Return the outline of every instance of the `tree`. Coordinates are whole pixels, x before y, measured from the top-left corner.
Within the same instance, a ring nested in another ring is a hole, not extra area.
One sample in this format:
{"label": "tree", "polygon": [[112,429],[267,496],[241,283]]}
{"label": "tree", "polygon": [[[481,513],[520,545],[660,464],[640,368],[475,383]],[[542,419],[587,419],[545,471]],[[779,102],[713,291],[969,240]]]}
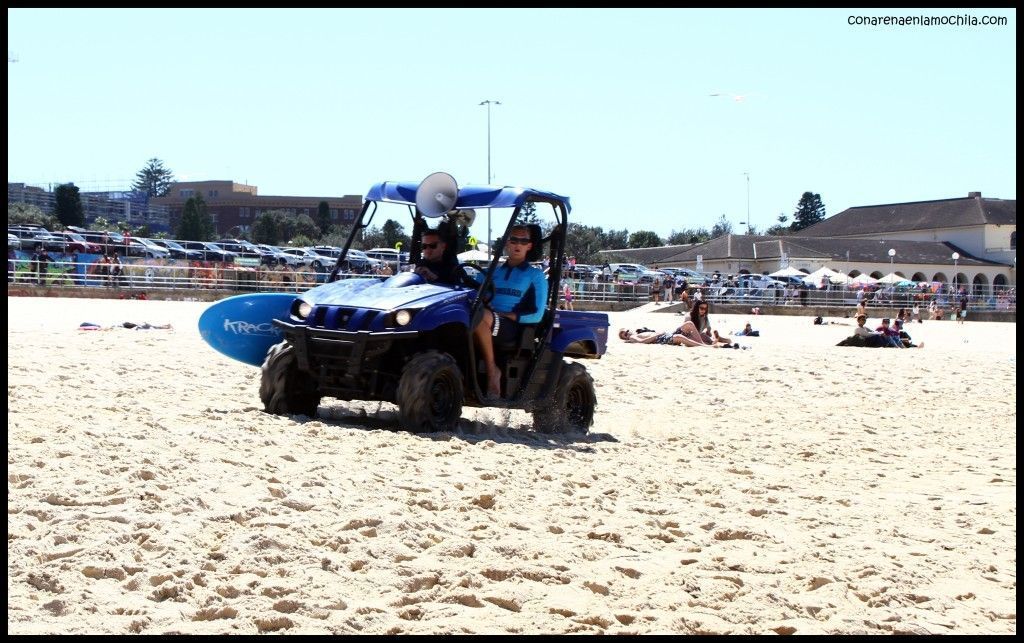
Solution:
{"label": "tree", "polygon": [[283,227],[282,214],[278,211],[267,211],[262,213],[257,217],[252,226],[252,237],[254,242],[272,245],[279,245],[283,239]]}
{"label": "tree", "polygon": [[723,213],[710,232],[711,238],[716,238],[723,235],[730,234],[732,231],[732,224],[726,218]]}
{"label": "tree", "polygon": [[384,247],[386,240],[385,235],[382,229],[375,226],[371,226],[364,229],[360,236],[360,242],[364,250],[376,247]]}
{"label": "tree", "polygon": [[319,228],[321,233],[321,237],[328,234],[331,226],[330,213],[329,205],[327,201],[319,201],[315,222]]}
{"label": "tree", "polygon": [[577,223],[569,223],[566,235],[566,241],[565,252],[567,256],[575,257],[579,263],[592,263],[597,260],[599,251],[603,249],[604,233],[602,227],[592,227]]}
{"label": "tree", "polygon": [[781,213],[777,218],[778,224],[770,227],[766,231],[766,235],[777,236],[784,236],[790,234],[792,231],[788,225],[785,225],[789,218],[783,213]]}
{"label": "tree", "polygon": [[629,238],[629,248],[643,248],[658,247],[662,245],[662,241],[658,235],[652,231],[641,230],[631,234]]}
{"label": "tree", "polygon": [[680,245],[700,243],[711,239],[711,234],[707,229],[701,228],[689,228],[676,232],[674,229],[666,241],[667,245]]}
{"label": "tree", "polygon": [[798,203],[797,208],[794,214],[794,220],[790,227],[794,232],[804,229],[824,220],[825,218],[825,207],[821,200],[820,195],[812,193],[808,191],[803,193]]}
{"label": "tree", "polygon": [[111,222],[104,217],[97,217],[90,226],[90,230],[111,232],[112,231],[118,231],[119,227],[116,222]]}
{"label": "tree", "polygon": [[515,224],[523,225],[540,223],[536,213],[536,202],[527,202],[522,206]]}
{"label": "tree", "polygon": [[342,248],[347,241],[349,230],[342,229],[338,226],[335,226],[330,233],[321,237],[319,241],[320,245],[327,245]]}
{"label": "tree", "polygon": [[81,202],[79,188],[72,183],[58,185],[55,191],[55,215],[62,225],[67,226],[84,226],[85,219]]}
{"label": "tree", "polygon": [[29,224],[41,225],[48,230],[55,230],[60,227],[60,223],[55,216],[47,214],[41,210],[38,206],[22,203],[8,203],[8,225]]}
{"label": "tree", "polygon": [[300,234],[293,237],[289,240],[288,244],[297,247],[306,247],[314,245],[313,239],[304,235]]}
{"label": "tree", "polygon": [[611,230],[604,235],[603,244],[602,242],[603,249],[623,249],[628,247],[628,230],[624,229],[620,231]]}
{"label": "tree", "polygon": [[401,242],[406,248],[411,244],[411,238],[405,232],[403,226],[394,220],[388,219],[384,224],[382,228],[382,232],[384,236],[384,242],[382,247],[394,248],[397,242]]}
{"label": "tree", "polygon": [[214,225],[201,194],[197,192],[186,201],[181,219],[177,231],[177,239],[196,241],[207,241],[213,239],[215,232]]}
{"label": "tree", "polygon": [[163,162],[156,158],[151,158],[143,168],[137,173],[135,181],[132,186],[133,190],[145,193],[149,198],[163,196],[167,194],[173,181],[173,175],[171,171],[163,167]]}
{"label": "tree", "polygon": [[[303,236],[312,240],[321,238],[320,230],[310,216],[306,214],[300,214],[292,218],[286,217],[286,229],[290,232],[286,238],[290,240],[298,236]],[[287,225],[289,221],[291,225]]]}
{"label": "tree", "polygon": [[[263,213],[253,222],[251,235],[254,242],[272,245],[280,245],[284,243],[294,243],[299,236],[304,240],[321,239],[320,231],[309,215],[302,214],[295,216],[283,210],[270,210]],[[311,245],[310,241],[304,245]]]}

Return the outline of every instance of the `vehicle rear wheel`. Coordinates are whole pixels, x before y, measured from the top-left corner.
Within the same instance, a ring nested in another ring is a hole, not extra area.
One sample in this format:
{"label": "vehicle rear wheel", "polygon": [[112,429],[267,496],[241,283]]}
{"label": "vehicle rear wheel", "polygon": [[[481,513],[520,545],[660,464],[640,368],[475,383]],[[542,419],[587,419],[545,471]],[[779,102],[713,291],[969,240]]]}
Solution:
{"label": "vehicle rear wheel", "polygon": [[321,396],[314,378],[298,369],[294,346],[285,341],[271,347],[263,364],[260,388],[260,397],[266,412],[278,415],[289,415],[300,414],[315,418]]}
{"label": "vehicle rear wheel", "polygon": [[558,434],[586,433],[593,423],[596,404],[596,395],[592,378],[582,364],[571,362],[563,365],[552,400],[533,412],[535,432]]}
{"label": "vehicle rear wheel", "polygon": [[436,351],[427,351],[412,358],[403,370],[396,396],[402,428],[412,432],[427,432],[450,431],[455,429],[461,416],[463,401],[463,384],[461,372],[455,361],[449,354]]}

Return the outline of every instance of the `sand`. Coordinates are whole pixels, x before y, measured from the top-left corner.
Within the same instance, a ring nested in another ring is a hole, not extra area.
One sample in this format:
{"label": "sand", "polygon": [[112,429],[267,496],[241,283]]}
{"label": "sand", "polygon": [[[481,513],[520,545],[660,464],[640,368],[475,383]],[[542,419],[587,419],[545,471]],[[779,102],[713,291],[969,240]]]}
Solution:
{"label": "sand", "polygon": [[[195,324],[206,303],[8,298],[8,633],[602,633],[1016,633],[1016,324],[929,322],[910,328],[923,350],[836,348],[853,326],[813,326],[808,318],[711,315],[716,330],[736,330],[750,320],[763,336],[740,340],[750,351],[612,343],[603,360],[585,362],[595,379],[599,403],[595,427],[582,439],[551,438],[533,433],[526,413],[467,409],[458,432],[417,435],[397,431],[393,405],[325,400],[316,419],[264,415],[258,396],[259,369],[224,358],[201,342]],[[647,312],[611,314],[613,326],[671,328],[681,317]],[[83,320],[108,325],[126,321],[175,324],[173,330],[78,331]]]}

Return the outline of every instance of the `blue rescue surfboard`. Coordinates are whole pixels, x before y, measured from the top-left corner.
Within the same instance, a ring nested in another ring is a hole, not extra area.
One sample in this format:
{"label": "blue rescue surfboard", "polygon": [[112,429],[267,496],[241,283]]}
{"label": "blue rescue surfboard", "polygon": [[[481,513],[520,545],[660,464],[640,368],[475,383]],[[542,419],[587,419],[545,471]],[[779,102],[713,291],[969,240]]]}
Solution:
{"label": "blue rescue surfboard", "polygon": [[204,311],[198,322],[199,331],[203,339],[217,351],[233,359],[256,366],[261,366],[269,348],[283,340],[280,330],[273,325],[272,320],[276,319],[287,320],[290,308],[297,295],[293,293],[258,293],[230,297],[217,302]]}

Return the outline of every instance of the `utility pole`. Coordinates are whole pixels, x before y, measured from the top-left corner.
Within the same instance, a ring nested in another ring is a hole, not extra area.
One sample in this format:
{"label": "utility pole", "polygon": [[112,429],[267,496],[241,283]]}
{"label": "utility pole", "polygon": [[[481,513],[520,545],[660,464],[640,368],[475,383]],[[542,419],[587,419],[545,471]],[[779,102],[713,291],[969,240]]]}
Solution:
{"label": "utility pole", "polygon": [[[492,175],[491,174],[491,124],[490,109],[492,104],[497,105],[501,105],[500,101],[487,99],[479,103],[480,106],[486,105],[487,109],[487,184],[490,185]],[[491,247],[492,241],[491,214],[491,209],[487,208],[487,225],[488,233],[487,237],[488,251],[489,256],[493,256]]]}
{"label": "utility pole", "polygon": [[750,206],[750,179],[749,172],[745,172],[747,188],[747,217],[746,221],[748,230],[748,235],[751,234]]}

